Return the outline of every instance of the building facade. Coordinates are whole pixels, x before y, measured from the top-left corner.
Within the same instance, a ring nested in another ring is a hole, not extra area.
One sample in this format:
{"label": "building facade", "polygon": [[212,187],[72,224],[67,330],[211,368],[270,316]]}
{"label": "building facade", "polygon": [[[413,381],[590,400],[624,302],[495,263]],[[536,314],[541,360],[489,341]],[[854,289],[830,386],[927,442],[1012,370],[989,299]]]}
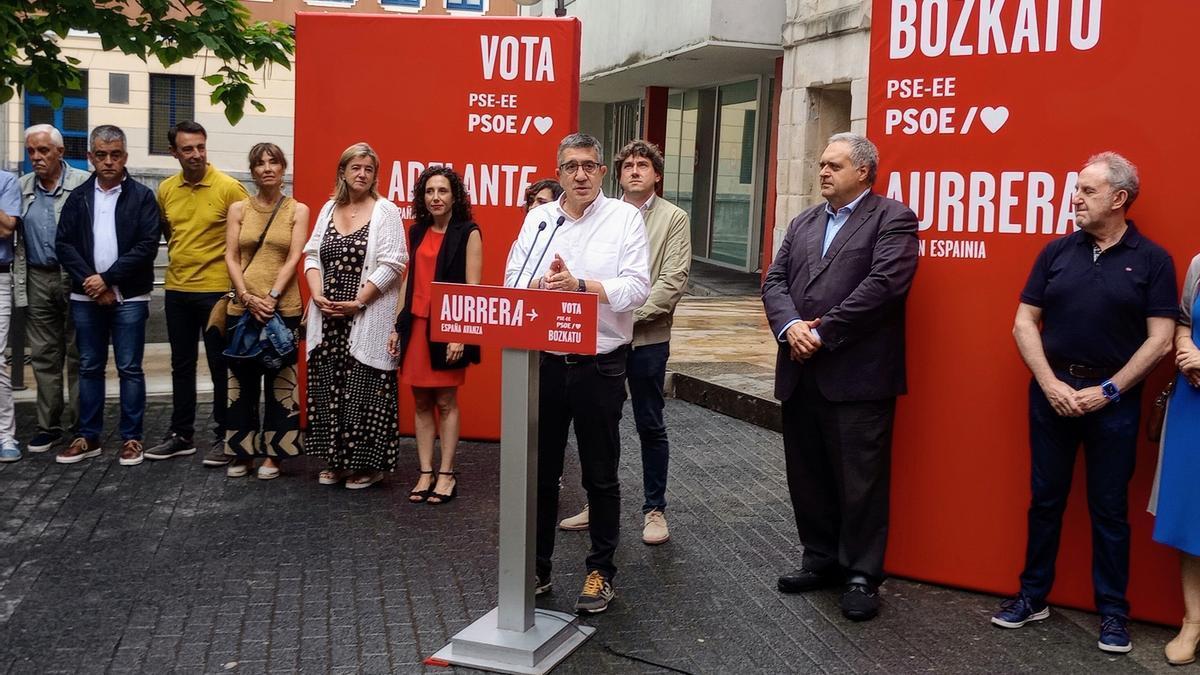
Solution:
{"label": "building facade", "polygon": [[871,0],[788,0],[788,18],[783,28],[782,40],[783,50],[775,182],[777,193],[775,203],[774,232],[767,235],[772,243],[767,252],[772,258],[791,218],[820,200],[817,163],[830,135],[847,131],[866,133],[867,92],[870,46]]}
{"label": "building facade", "polygon": [[[785,16],[785,0],[576,0],[566,3],[568,14],[581,19],[582,31],[580,128],[602,140],[608,158],[633,137],[644,137],[662,147],[666,160],[663,195],[689,212],[692,223],[692,246],[696,259],[743,271],[758,270],[761,250],[768,196],[776,62],[783,54],[780,38]],[[523,11],[527,14],[553,16],[555,1],[549,0]],[[606,192],[618,193],[615,172],[611,172]]]}
{"label": "building facade", "polygon": [[[843,130],[865,131],[871,0],[565,0],[566,11],[582,23],[580,128],[600,138],[610,158],[629,139],[642,136],[661,145],[666,158],[663,194],[690,212],[695,258],[750,273],[768,265],[790,219],[819,200],[816,162],[828,136]],[[123,127],[129,135],[132,171],[152,185],[179,167],[167,150],[166,129],[179,120],[196,119],[210,131],[209,161],[248,182],[245,157],[252,144],[267,139],[293,155],[294,78],[291,70],[273,66],[260,74],[254,94],[267,108],[261,113],[249,107],[239,125],[228,125],[221,107],[210,104],[211,86],[201,80],[221,63],[203,55],[168,68],[100,48],[98,36],[72,33],[63,43],[63,53],[80,59],[84,83],[55,111],[44,98],[30,92],[0,106],[0,168],[26,171],[22,130],[33,123],[50,122],[65,132],[69,161],[85,168],[87,130],[105,122]],[[255,19],[293,22],[297,11],[478,16],[553,16],[556,0],[519,8],[516,0],[244,0]],[[611,172],[605,191],[617,194],[616,175]]]}
{"label": "building facade", "polygon": [[[696,259],[751,273],[768,265],[791,218],[820,199],[816,164],[828,136],[841,131],[865,131],[871,1],[860,0],[566,0],[567,14],[579,17],[583,26],[580,120],[582,129],[602,139],[606,153],[613,153],[627,140],[641,136],[661,145],[666,158],[663,194],[690,212],[694,249]],[[546,0],[522,12],[533,16],[553,16],[556,0]],[[615,177],[605,188],[616,193]]]}
{"label": "building facade", "polygon": [[[294,75],[290,69],[271,65],[257,74],[253,97],[266,105],[263,113],[248,105],[245,115],[237,125],[229,125],[221,106],[210,103],[212,87],[201,78],[214,72],[222,63],[206,53],[167,68],[152,59],[147,63],[116,51],[104,52],[97,35],[72,32],[62,43],[62,54],[80,59],[83,76],[80,88],[67,94],[60,109],[53,109],[45,98],[29,91],[0,106],[0,169],[24,172],[29,170],[24,151],[23,129],[36,123],[51,123],[64,132],[68,162],[85,169],[88,131],[101,124],[115,124],[125,130],[128,138],[130,171],[153,187],[160,179],[178,171],[178,163],[170,155],[165,131],[177,122],[191,119],[203,124],[210,134],[209,161],[219,168],[248,182],[247,153],[256,142],[269,141],[277,144],[293,157]],[[515,16],[515,0],[243,0],[255,20],[274,20],[294,25],[296,12],[337,12],[475,16]]]}

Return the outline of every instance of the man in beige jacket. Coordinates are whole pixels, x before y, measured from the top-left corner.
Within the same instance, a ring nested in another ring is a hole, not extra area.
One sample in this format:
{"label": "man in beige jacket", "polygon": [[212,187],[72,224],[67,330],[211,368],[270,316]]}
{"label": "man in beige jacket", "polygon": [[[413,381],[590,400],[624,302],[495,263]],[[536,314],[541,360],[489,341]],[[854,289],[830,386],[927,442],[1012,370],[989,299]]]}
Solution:
{"label": "man in beige jacket", "polygon": [[[644,140],[634,140],[621,149],[614,162],[625,201],[641,210],[646,225],[649,244],[651,289],[647,302],[634,312],[635,321],[632,348],[627,359],[627,375],[635,421],[641,442],[645,501],[643,507],[643,542],[652,545],[664,543],[670,538],[665,517],[669,448],[663,413],[664,401],[663,392],[671,329],[675,307],[685,292],[691,263],[690,220],[685,211],[656,194],[656,187],[662,181],[664,162],[660,149]],[[566,530],[587,530],[590,522],[586,504],[582,512],[560,522],[560,528]]]}

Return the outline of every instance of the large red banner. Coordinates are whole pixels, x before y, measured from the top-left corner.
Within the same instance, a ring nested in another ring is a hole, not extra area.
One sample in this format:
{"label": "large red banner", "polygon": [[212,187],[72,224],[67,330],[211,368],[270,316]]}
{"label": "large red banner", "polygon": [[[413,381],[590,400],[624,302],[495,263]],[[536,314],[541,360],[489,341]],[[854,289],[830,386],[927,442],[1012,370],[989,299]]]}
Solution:
{"label": "large red banner", "polygon": [[[450,165],[462,176],[472,197],[474,219],[480,225],[484,249],[483,283],[502,284],[506,256],[523,220],[523,192],[530,183],[554,176],[558,140],[577,129],[578,107],[580,24],[574,19],[436,17],[297,13],[295,148],[295,196],[316,211],[330,196],[340,153],[353,142],[366,141],[381,155],[378,187],[382,196],[397,203],[411,225],[411,191],[421,171],[431,165]],[[464,438],[499,438],[500,349],[486,347],[480,365],[472,367],[459,394]],[[402,430],[412,433],[413,420],[410,394],[402,392],[400,419]]]}
{"label": "large red banner", "polygon": [[[1015,593],[1024,557],[1030,474],[1027,411],[1028,375],[1010,335],[1018,297],[1035,256],[1049,241],[1074,229],[1070,194],[1084,159],[1105,149],[1121,152],[1140,167],[1144,191],[1130,214],[1144,234],[1171,250],[1181,274],[1200,242],[1189,219],[1179,217],[1181,200],[1192,194],[1194,180],[1180,165],[1200,144],[1190,127],[1199,96],[1195,87],[1193,29],[1200,20],[1200,4],[1194,0],[874,0],[868,133],[882,152],[878,189],[911,205],[921,220],[921,261],[909,306],[909,395],[901,400],[896,431],[889,569],[896,574],[1000,593]],[[1135,616],[1176,623],[1182,614],[1176,553],[1151,541],[1152,519],[1145,511],[1158,448],[1142,442],[1128,504],[1133,531],[1131,602]],[[1090,530],[1080,461],[1067,514],[1052,602],[1092,608]],[[1144,398],[1147,408],[1168,375],[1166,364],[1150,378]]]}

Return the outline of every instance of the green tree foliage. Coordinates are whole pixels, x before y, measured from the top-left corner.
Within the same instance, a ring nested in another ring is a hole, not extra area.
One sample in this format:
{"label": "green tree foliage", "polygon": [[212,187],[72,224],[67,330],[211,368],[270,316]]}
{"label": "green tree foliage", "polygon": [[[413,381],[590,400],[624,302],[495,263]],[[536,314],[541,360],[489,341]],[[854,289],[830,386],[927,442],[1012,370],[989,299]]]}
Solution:
{"label": "green tree foliage", "polygon": [[63,92],[79,85],[78,59],[63,55],[58,41],[72,29],[98,34],[104,51],[117,49],[146,61],[153,56],[164,66],[171,66],[206,49],[222,64],[203,80],[214,88],[210,100],[224,106],[226,117],[233,125],[242,119],[247,101],[262,113],[266,107],[253,97],[253,73],[273,63],[288,69],[295,44],[292,28],[281,22],[252,22],[249,11],[236,0],[0,0],[0,104],[24,89],[46,96],[54,107],[61,105]]}

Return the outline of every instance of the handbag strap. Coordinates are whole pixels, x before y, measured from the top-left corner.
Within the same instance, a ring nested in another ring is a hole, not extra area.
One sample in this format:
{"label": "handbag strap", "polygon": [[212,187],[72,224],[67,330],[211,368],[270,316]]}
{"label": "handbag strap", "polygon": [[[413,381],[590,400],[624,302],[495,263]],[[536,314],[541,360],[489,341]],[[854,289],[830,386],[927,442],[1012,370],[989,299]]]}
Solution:
{"label": "handbag strap", "polygon": [[243,273],[247,270],[256,254],[261,247],[270,228],[283,203],[287,200],[287,196],[281,196],[270,215],[266,224],[257,241],[254,251],[252,251],[249,258],[243,266]]}

